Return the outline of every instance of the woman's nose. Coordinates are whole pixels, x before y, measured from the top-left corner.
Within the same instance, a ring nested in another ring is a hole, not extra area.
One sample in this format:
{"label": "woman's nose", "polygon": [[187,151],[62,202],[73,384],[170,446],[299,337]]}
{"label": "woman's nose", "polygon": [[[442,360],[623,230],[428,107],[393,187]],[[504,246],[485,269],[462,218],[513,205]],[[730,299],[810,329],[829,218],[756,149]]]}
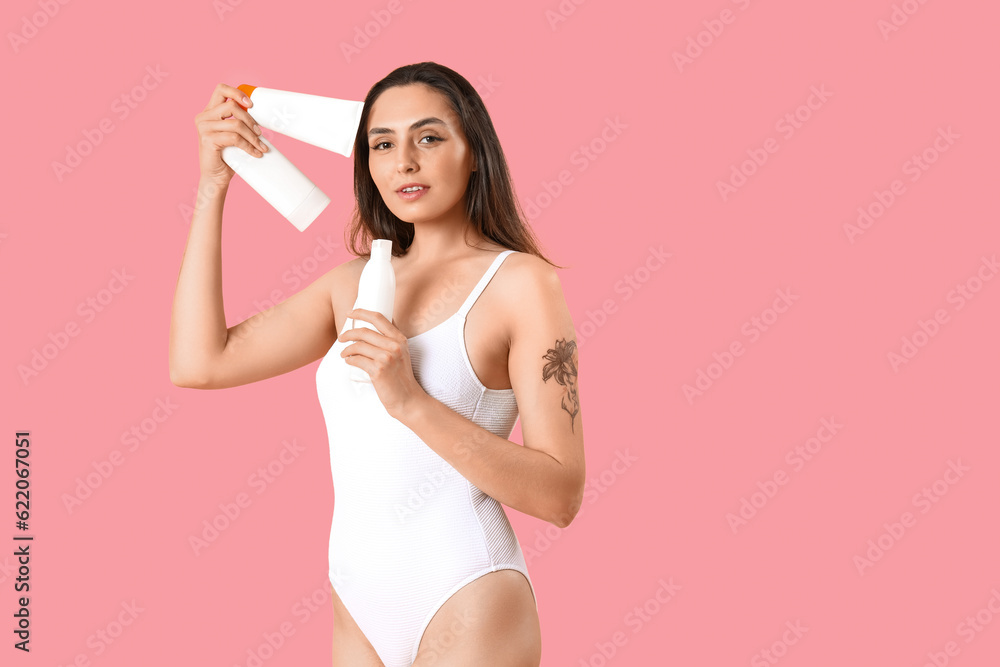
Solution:
{"label": "woman's nose", "polygon": [[411,170],[416,166],[414,156],[413,148],[405,144],[401,144],[397,151],[397,168],[401,171],[407,171]]}

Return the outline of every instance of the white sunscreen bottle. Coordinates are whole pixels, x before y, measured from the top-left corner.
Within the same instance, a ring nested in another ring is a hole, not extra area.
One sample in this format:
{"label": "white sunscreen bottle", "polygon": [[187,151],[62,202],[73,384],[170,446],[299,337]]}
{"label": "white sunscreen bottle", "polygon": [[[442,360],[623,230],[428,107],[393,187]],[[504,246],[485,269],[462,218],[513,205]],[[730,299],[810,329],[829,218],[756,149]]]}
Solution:
{"label": "white sunscreen bottle", "polygon": [[[370,257],[363,269],[359,282],[358,295],[354,307],[379,312],[391,322],[393,317],[393,311],[395,291],[395,274],[391,262],[392,241],[387,239],[374,239],[372,243]],[[349,375],[350,379],[359,382],[371,382],[368,373],[359,367],[352,366]],[[365,320],[352,320],[346,328],[365,327],[378,331],[377,327]]]}
{"label": "white sunscreen bottle", "polygon": [[260,157],[253,156],[238,146],[225,146],[222,151],[222,159],[260,195],[300,231],[304,231],[326,207],[332,201],[318,187],[274,147],[272,143],[261,135],[260,140],[270,149]]}
{"label": "white sunscreen bottle", "polygon": [[252,106],[246,110],[260,126],[350,158],[359,126],[364,103],[360,101],[354,101],[241,84],[238,88],[252,101]]}

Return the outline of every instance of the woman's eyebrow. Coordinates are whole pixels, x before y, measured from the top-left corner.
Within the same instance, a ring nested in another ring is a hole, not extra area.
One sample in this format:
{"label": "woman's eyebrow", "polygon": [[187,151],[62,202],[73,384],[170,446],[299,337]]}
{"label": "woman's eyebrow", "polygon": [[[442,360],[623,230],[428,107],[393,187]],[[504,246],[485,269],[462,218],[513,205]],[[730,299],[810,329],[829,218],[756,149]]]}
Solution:
{"label": "woman's eyebrow", "polygon": [[[433,124],[448,125],[442,120],[435,117],[428,117],[415,122],[410,126],[409,130],[415,130],[427,125]],[[395,133],[391,128],[375,127],[370,130],[368,134],[369,137],[377,135],[381,135],[385,134],[394,135]]]}

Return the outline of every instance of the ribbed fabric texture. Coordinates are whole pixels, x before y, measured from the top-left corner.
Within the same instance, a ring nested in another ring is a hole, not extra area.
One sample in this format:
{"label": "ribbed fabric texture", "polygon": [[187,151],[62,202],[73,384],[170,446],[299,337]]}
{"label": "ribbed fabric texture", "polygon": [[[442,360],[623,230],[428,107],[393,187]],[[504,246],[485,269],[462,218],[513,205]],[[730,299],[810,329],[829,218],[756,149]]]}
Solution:
{"label": "ribbed fabric texture", "polygon": [[[329,558],[331,583],[386,667],[407,667],[413,663],[423,631],[441,605],[462,586],[489,572],[507,568],[521,572],[531,585],[524,556],[501,504],[470,483],[404,425],[387,414],[372,384],[351,381],[348,376],[351,368],[339,354],[348,343],[336,342],[321,362],[316,375],[318,397],[328,430],[335,501],[330,539]],[[484,387],[472,369],[464,339],[465,317],[506,257],[514,250],[500,252],[458,311],[436,327],[407,340],[414,376],[430,396],[492,433],[508,439],[518,416],[513,389],[495,390]],[[344,331],[353,324],[347,319]]]}

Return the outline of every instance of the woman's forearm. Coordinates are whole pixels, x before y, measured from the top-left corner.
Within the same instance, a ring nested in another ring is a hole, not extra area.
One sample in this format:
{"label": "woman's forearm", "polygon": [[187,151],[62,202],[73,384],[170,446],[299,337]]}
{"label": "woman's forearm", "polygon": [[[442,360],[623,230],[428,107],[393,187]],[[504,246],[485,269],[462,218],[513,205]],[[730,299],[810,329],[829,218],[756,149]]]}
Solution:
{"label": "woman's forearm", "polygon": [[199,181],[192,219],[176,287],[171,320],[169,350],[169,366],[171,381],[177,384],[197,384],[205,380],[211,363],[221,355],[226,345],[228,335],[223,304],[221,266],[221,247],[223,207],[228,186],[204,180]]}
{"label": "woman's forearm", "polygon": [[543,452],[522,446],[494,434],[472,422],[432,397],[424,396],[399,419],[434,451],[480,490],[504,505],[561,527],[569,525],[579,508],[572,476],[560,462]]}

